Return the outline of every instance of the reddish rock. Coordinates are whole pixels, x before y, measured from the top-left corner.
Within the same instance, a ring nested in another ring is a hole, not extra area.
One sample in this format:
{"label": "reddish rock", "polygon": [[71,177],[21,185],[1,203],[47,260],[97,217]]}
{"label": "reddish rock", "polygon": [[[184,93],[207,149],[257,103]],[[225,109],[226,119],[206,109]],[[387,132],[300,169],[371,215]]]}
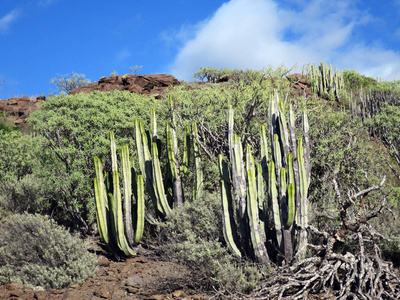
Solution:
{"label": "reddish rock", "polygon": [[34,298],[38,300],[45,300],[49,299],[49,293],[46,291],[36,291],[34,294]]}
{"label": "reddish rock", "polygon": [[98,82],[91,83],[86,86],[77,88],[70,91],[72,95],[80,92],[89,93],[93,91],[99,91],[124,90],[136,93],[148,95],[157,96],[164,94],[167,87],[172,86],[179,85],[180,83],[174,76],[165,74],[137,75],[128,74],[122,76],[118,75],[114,76],[100,78]]}
{"label": "reddish rock", "polygon": [[294,93],[300,96],[306,95],[307,96],[312,95],[312,92],[310,87],[310,83],[307,77],[304,75],[297,73],[293,73],[295,74],[288,75],[287,78],[291,83],[291,87],[294,89]]}
{"label": "reddish rock", "polygon": [[35,99],[29,98],[18,98],[14,97],[7,100],[0,100],[0,112],[3,112],[6,117],[11,117],[13,120],[15,125],[19,127],[26,127],[26,120],[30,113],[38,109],[38,103],[42,102],[46,99],[43,95]]}

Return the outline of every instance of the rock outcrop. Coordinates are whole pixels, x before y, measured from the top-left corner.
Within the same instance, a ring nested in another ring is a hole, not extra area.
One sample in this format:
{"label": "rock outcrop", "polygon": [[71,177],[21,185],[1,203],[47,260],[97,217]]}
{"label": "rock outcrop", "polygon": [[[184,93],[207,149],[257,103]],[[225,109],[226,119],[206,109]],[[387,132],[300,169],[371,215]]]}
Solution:
{"label": "rock outcrop", "polygon": [[89,93],[93,91],[101,91],[122,90],[126,90],[135,93],[143,94],[148,95],[155,96],[164,95],[166,87],[173,86],[181,84],[174,76],[165,74],[139,75],[134,75],[128,74],[122,76],[118,75],[114,76],[100,78],[98,82],[91,83],[86,86],[77,88],[70,91],[72,95],[80,92]]}
{"label": "rock outcrop", "polygon": [[45,96],[43,95],[36,98],[19,98],[15,97],[7,100],[0,100],[0,112],[4,113],[4,116],[12,119],[15,125],[21,127],[25,127],[26,123],[26,119],[29,115],[29,114],[37,109],[39,103],[45,101]]}
{"label": "rock outcrop", "polygon": [[294,91],[297,95],[302,96],[304,95],[308,96],[312,95],[312,91],[310,87],[310,83],[307,77],[304,75],[297,73],[293,73],[295,74],[288,75],[287,78],[291,83],[291,87],[296,91]]}

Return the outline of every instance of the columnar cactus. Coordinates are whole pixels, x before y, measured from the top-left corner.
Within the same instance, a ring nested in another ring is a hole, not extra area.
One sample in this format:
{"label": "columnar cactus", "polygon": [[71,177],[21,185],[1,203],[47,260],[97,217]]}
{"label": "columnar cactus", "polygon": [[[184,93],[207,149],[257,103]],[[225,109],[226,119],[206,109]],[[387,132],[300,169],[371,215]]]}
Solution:
{"label": "columnar cactus", "polygon": [[201,159],[200,148],[197,141],[198,137],[198,133],[197,126],[196,122],[193,122],[192,126],[193,136],[193,154],[195,162],[195,178],[194,195],[193,199],[197,199],[202,196],[203,186],[203,174],[202,170]]}
{"label": "columnar cactus", "polygon": [[[141,199],[135,201],[132,191],[132,180],[137,180],[132,178],[131,167],[132,167],[128,149],[126,145],[122,147],[121,154],[123,181],[124,197],[124,201],[122,201],[117,161],[117,154],[115,141],[113,132],[110,132],[112,168],[112,187],[106,188],[102,167],[102,163],[98,157],[94,157],[94,161],[96,172],[96,177],[94,180],[97,217],[98,225],[101,238],[104,242],[114,244],[127,256],[133,256],[137,254],[132,248],[141,238],[143,233],[144,215],[144,201]],[[137,194],[140,195],[143,185],[143,179],[140,177],[136,185],[138,188]],[[136,206],[138,213],[135,214],[132,209],[132,203]],[[136,219],[135,229],[133,226],[132,218]]]}
{"label": "columnar cactus", "polygon": [[321,62],[318,68],[314,64],[308,65],[307,75],[310,80],[312,90],[322,97],[329,97],[329,99],[341,99],[345,95],[344,86],[344,81],[343,74],[335,66],[334,73],[332,69],[332,65]]}
{"label": "columnar cactus", "polygon": [[[282,252],[287,263],[293,259],[293,250],[303,251],[303,245],[307,244],[308,208],[307,193],[309,182],[309,171],[306,166],[310,159],[303,152],[303,143],[301,138],[296,141],[294,131],[294,116],[292,108],[289,109],[289,123],[285,118],[284,102],[280,102],[276,93],[270,100],[269,111],[272,160],[268,160],[268,145],[265,125],[260,126],[261,164],[255,164],[250,147],[246,147],[246,167],[243,163],[243,154],[241,140],[233,131],[233,109],[228,107],[228,132],[229,150],[231,170],[229,170],[221,154],[219,160],[221,180],[221,196],[224,220],[224,236],[231,251],[237,255],[241,255],[252,249],[254,258],[260,263],[268,263],[270,259],[267,249],[274,245]],[[240,222],[248,222],[247,228],[251,228],[248,236],[242,233]],[[306,114],[303,115],[304,138],[308,137],[308,126]],[[229,183],[230,177],[235,199],[232,199]],[[266,234],[272,230],[275,234],[266,239]],[[274,240],[273,245],[268,246],[267,240]],[[264,218],[268,215],[272,216],[270,222]],[[267,195],[264,189],[265,183],[267,187]],[[240,235],[235,231],[239,227]],[[246,247],[246,241],[252,245]],[[268,228],[271,223],[274,228]],[[293,241],[292,236],[297,237]],[[233,220],[238,221],[237,225]]]}
{"label": "columnar cactus", "polygon": [[[139,175],[134,168],[134,160],[129,154],[128,146],[124,145],[121,150],[121,161],[123,197],[121,195],[117,159],[117,153],[114,134],[110,132],[112,171],[112,184],[107,184],[110,175],[104,176],[101,162],[98,156],[94,158],[96,176],[94,183],[97,217],[97,222],[101,238],[104,242],[114,244],[128,256],[136,255],[133,248],[143,236],[145,213],[145,188],[152,201],[158,217],[167,217],[171,212],[171,207],[166,192],[171,185],[173,190],[173,208],[183,203],[183,193],[181,177],[187,172],[190,156],[194,156],[196,171],[195,197],[201,197],[203,178],[201,167],[201,161],[200,148],[197,141],[197,125],[193,123],[193,134],[186,126],[184,140],[184,151],[182,164],[179,163],[176,126],[172,98],[169,99],[171,118],[166,125],[168,168],[166,180],[164,180],[159,157],[160,142],[157,132],[157,123],[155,111],[151,109],[150,131],[146,132],[142,121],[135,119],[135,138],[139,170]],[[155,219],[146,211],[146,219],[150,221]],[[193,148],[189,147],[193,136]],[[193,154],[189,155],[192,149]]]}

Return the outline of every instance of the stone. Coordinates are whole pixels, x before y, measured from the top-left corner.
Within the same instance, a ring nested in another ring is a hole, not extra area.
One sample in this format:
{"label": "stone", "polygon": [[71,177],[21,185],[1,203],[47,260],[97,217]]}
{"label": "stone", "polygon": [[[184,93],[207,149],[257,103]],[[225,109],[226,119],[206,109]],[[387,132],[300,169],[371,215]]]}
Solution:
{"label": "stone", "polygon": [[136,287],[128,286],[126,289],[128,293],[130,293],[134,294],[138,293],[139,289]]}
{"label": "stone", "polygon": [[98,82],[91,83],[86,86],[81,87],[71,90],[69,94],[73,95],[79,93],[89,93],[95,91],[103,91],[103,92],[115,90],[127,91],[135,93],[159,97],[161,95],[165,94],[165,90],[170,86],[175,86],[181,84],[174,76],[166,74],[135,75],[127,74],[122,76],[118,75],[107,77],[101,77]]}
{"label": "stone", "polygon": [[34,298],[38,300],[45,300],[49,299],[49,295],[48,292],[44,291],[36,291],[34,294]]}
{"label": "stone", "polygon": [[27,127],[26,120],[30,113],[38,109],[38,104],[44,101],[40,99],[22,98],[13,97],[7,100],[0,100],[0,112],[4,113],[4,115],[10,118],[14,121],[14,125],[23,128]]}
{"label": "stone", "polygon": [[178,291],[174,291],[172,294],[173,297],[176,298],[182,298],[185,294],[185,292],[181,290],[176,290]]}
{"label": "stone", "polygon": [[100,256],[98,260],[98,265],[104,267],[108,267],[110,265],[110,261],[105,257],[104,256]]}
{"label": "stone", "polygon": [[310,87],[310,83],[308,79],[305,75],[298,73],[293,73],[295,74],[288,75],[287,78],[291,83],[292,91],[295,94],[299,96],[303,96],[304,94],[308,96],[312,95],[312,91]]}
{"label": "stone", "polygon": [[133,275],[135,276],[129,277],[127,279],[125,285],[128,286],[140,286],[144,284],[144,282],[143,278],[137,275]]}

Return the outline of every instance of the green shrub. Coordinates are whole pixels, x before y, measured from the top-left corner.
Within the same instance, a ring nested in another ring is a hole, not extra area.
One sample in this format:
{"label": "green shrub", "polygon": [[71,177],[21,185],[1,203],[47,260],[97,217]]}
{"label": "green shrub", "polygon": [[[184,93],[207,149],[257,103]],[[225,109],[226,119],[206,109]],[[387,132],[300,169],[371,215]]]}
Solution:
{"label": "green shrub", "polygon": [[22,212],[34,213],[43,211],[45,207],[43,206],[42,199],[40,191],[42,185],[41,180],[32,174],[28,174],[20,179],[15,178],[11,178],[0,183],[0,208],[8,211],[14,213],[24,213]]}
{"label": "green shrub", "polygon": [[[95,176],[93,158],[96,154],[103,161],[109,159],[110,144],[109,133],[112,129],[118,138],[118,147],[124,144],[128,144],[133,156],[135,156],[134,137],[135,130],[134,119],[139,117],[148,125],[151,108],[156,109],[161,134],[165,123],[166,109],[163,109],[163,103],[152,98],[124,91],[104,92],[94,92],[89,94],[81,93],[69,96],[65,95],[49,98],[41,104],[40,109],[31,114],[30,119],[35,129],[43,138],[39,146],[41,150],[38,157],[41,166],[40,177],[45,179],[42,190],[49,202],[56,212],[56,218],[78,229],[87,229],[90,222],[95,221],[95,214],[93,180]],[[107,160],[106,170],[111,171],[110,161]]]}
{"label": "green shrub", "polygon": [[[309,190],[309,196],[312,207],[310,211],[313,225],[328,231],[333,232],[340,229],[340,218],[337,203],[337,195],[332,184],[335,177],[344,198],[348,190],[355,191],[362,190],[372,185],[377,185],[386,174],[387,180],[383,188],[385,193],[389,193],[395,182],[392,173],[385,162],[390,158],[387,149],[379,142],[370,138],[368,130],[359,117],[352,117],[346,112],[336,110],[328,106],[322,106],[320,101],[315,109],[310,109],[310,129],[312,168],[312,177]],[[370,193],[368,199],[368,204],[364,207],[372,209],[381,200],[378,193]],[[378,222],[387,224],[381,217]],[[384,225],[382,229],[387,232],[388,226]],[[377,220],[370,220],[374,226]],[[376,228],[381,229],[378,223]],[[365,178],[366,173],[369,179]]]}
{"label": "green shrub", "polygon": [[357,90],[361,88],[368,88],[377,84],[377,80],[373,78],[362,75],[354,70],[349,70],[345,69],[343,72],[343,76],[345,85],[346,88],[350,90]]}
{"label": "green shrub", "polygon": [[207,194],[194,202],[185,202],[184,205],[174,210],[165,222],[161,224],[160,249],[169,259],[177,260],[186,264],[192,272],[198,283],[199,287],[215,287],[221,290],[225,290],[229,293],[242,292],[248,293],[255,287],[261,278],[262,274],[255,265],[248,262],[238,261],[231,255],[223,244],[221,206],[219,193]]}
{"label": "green shrub", "polygon": [[92,82],[88,79],[87,79],[85,74],[78,74],[74,72],[70,74],[61,75],[59,73],[57,76],[51,79],[50,83],[55,87],[55,91],[50,90],[50,94],[67,94],[72,90],[76,88],[88,85],[88,84]]}
{"label": "green shrub", "polygon": [[48,217],[44,217],[40,215],[24,214],[16,214],[8,217],[2,227],[0,233],[0,284],[15,282],[23,284],[31,287],[40,286],[47,289],[54,288],[63,288],[74,283],[81,283],[89,276],[93,275],[96,269],[96,256],[88,252],[84,244],[78,239],[70,235],[67,230],[61,227]]}
{"label": "green shrub", "polygon": [[36,158],[40,137],[33,138],[28,135],[24,135],[19,131],[2,132],[0,129],[0,183],[1,181],[13,178],[21,178],[27,174],[31,174],[34,172],[34,168],[38,165],[38,161]]}

